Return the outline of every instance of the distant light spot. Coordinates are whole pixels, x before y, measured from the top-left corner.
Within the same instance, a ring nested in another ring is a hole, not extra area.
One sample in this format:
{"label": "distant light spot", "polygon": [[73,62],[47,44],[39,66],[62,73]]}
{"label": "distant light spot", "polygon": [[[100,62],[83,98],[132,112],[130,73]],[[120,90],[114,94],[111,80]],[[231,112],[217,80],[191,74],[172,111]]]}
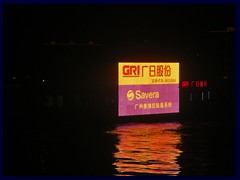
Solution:
{"label": "distant light spot", "polygon": [[42,82],[44,83],[45,81],[43,78]]}
{"label": "distant light spot", "polygon": [[50,43],[50,45],[55,45],[56,43],[53,39]]}
{"label": "distant light spot", "polygon": [[17,78],[14,76],[11,78],[14,80]]}

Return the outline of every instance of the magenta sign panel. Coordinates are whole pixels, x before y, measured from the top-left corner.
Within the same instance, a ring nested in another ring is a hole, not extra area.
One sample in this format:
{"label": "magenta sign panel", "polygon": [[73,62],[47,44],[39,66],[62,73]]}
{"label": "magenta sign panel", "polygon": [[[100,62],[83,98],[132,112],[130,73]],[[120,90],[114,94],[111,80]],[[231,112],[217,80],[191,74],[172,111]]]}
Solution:
{"label": "magenta sign panel", "polygon": [[174,113],[179,112],[179,63],[119,63],[118,69],[119,73],[118,104],[118,115],[121,116],[140,115],[151,114]]}

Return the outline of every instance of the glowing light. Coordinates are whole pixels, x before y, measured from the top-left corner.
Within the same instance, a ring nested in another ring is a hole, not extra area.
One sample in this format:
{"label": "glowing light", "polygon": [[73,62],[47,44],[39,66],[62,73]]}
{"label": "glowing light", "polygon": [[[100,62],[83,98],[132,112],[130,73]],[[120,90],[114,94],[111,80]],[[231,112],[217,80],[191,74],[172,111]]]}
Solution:
{"label": "glowing light", "polygon": [[118,115],[121,116],[140,115],[151,114],[174,113],[179,112],[179,62],[173,62],[152,63],[126,62],[120,62],[118,65],[118,85],[119,98]]}
{"label": "glowing light", "polygon": [[42,82],[44,83],[45,81],[43,78]]}
{"label": "glowing light", "polygon": [[188,88],[189,86],[189,82],[187,81],[182,81],[182,88]]}
{"label": "glowing light", "polygon": [[15,75],[14,77],[12,77],[13,80],[17,80],[16,79]]}
{"label": "glowing light", "polygon": [[197,80],[195,81],[193,80],[189,81],[183,81],[181,82],[182,86],[182,88],[189,88],[187,87],[196,88],[206,88],[208,85],[208,81],[206,80],[199,80],[201,81]]}
{"label": "glowing light", "polygon": [[[118,67],[119,75],[118,79],[119,81],[119,85],[147,85],[152,84],[150,85],[157,84],[179,84],[179,64],[178,62],[172,63],[141,63],[135,62],[127,63],[119,62]],[[156,79],[157,81],[154,80]]]}
{"label": "glowing light", "polygon": [[143,123],[139,124],[130,124],[119,126],[114,130],[107,133],[118,134],[119,142],[115,147],[119,150],[114,154],[115,160],[114,164],[118,173],[115,175],[133,175],[137,173],[140,174],[151,174],[168,175],[175,176],[180,173],[180,167],[177,161],[177,159],[183,151],[179,150],[176,145],[181,144],[181,139],[180,134],[173,130],[181,129],[181,124],[177,123],[158,123],[146,124]]}

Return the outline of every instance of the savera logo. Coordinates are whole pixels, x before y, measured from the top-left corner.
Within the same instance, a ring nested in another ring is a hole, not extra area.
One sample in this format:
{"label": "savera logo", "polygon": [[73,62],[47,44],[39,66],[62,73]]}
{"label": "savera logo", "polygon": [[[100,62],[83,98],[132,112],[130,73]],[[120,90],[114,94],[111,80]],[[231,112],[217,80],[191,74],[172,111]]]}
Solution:
{"label": "savera logo", "polygon": [[152,99],[159,98],[159,92],[142,92],[141,90],[137,90],[136,89],[135,94],[133,90],[129,90],[126,95],[128,100],[131,101],[134,99],[135,96],[135,99],[139,100],[144,99]]}
{"label": "savera logo", "polygon": [[127,98],[130,102],[131,101],[134,99],[134,94],[133,90],[129,90],[127,93]]}

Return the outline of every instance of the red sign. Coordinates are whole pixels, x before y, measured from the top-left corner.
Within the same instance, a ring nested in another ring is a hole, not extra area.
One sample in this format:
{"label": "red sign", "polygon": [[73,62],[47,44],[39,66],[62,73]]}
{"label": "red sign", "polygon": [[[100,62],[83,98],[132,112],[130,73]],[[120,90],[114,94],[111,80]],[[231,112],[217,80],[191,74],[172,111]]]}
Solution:
{"label": "red sign", "polygon": [[182,88],[204,88],[208,87],[208,81],[206,80],[198,80],[196,81],[193,80],[189,81],[182,81],[181,85],[182,83]]}

